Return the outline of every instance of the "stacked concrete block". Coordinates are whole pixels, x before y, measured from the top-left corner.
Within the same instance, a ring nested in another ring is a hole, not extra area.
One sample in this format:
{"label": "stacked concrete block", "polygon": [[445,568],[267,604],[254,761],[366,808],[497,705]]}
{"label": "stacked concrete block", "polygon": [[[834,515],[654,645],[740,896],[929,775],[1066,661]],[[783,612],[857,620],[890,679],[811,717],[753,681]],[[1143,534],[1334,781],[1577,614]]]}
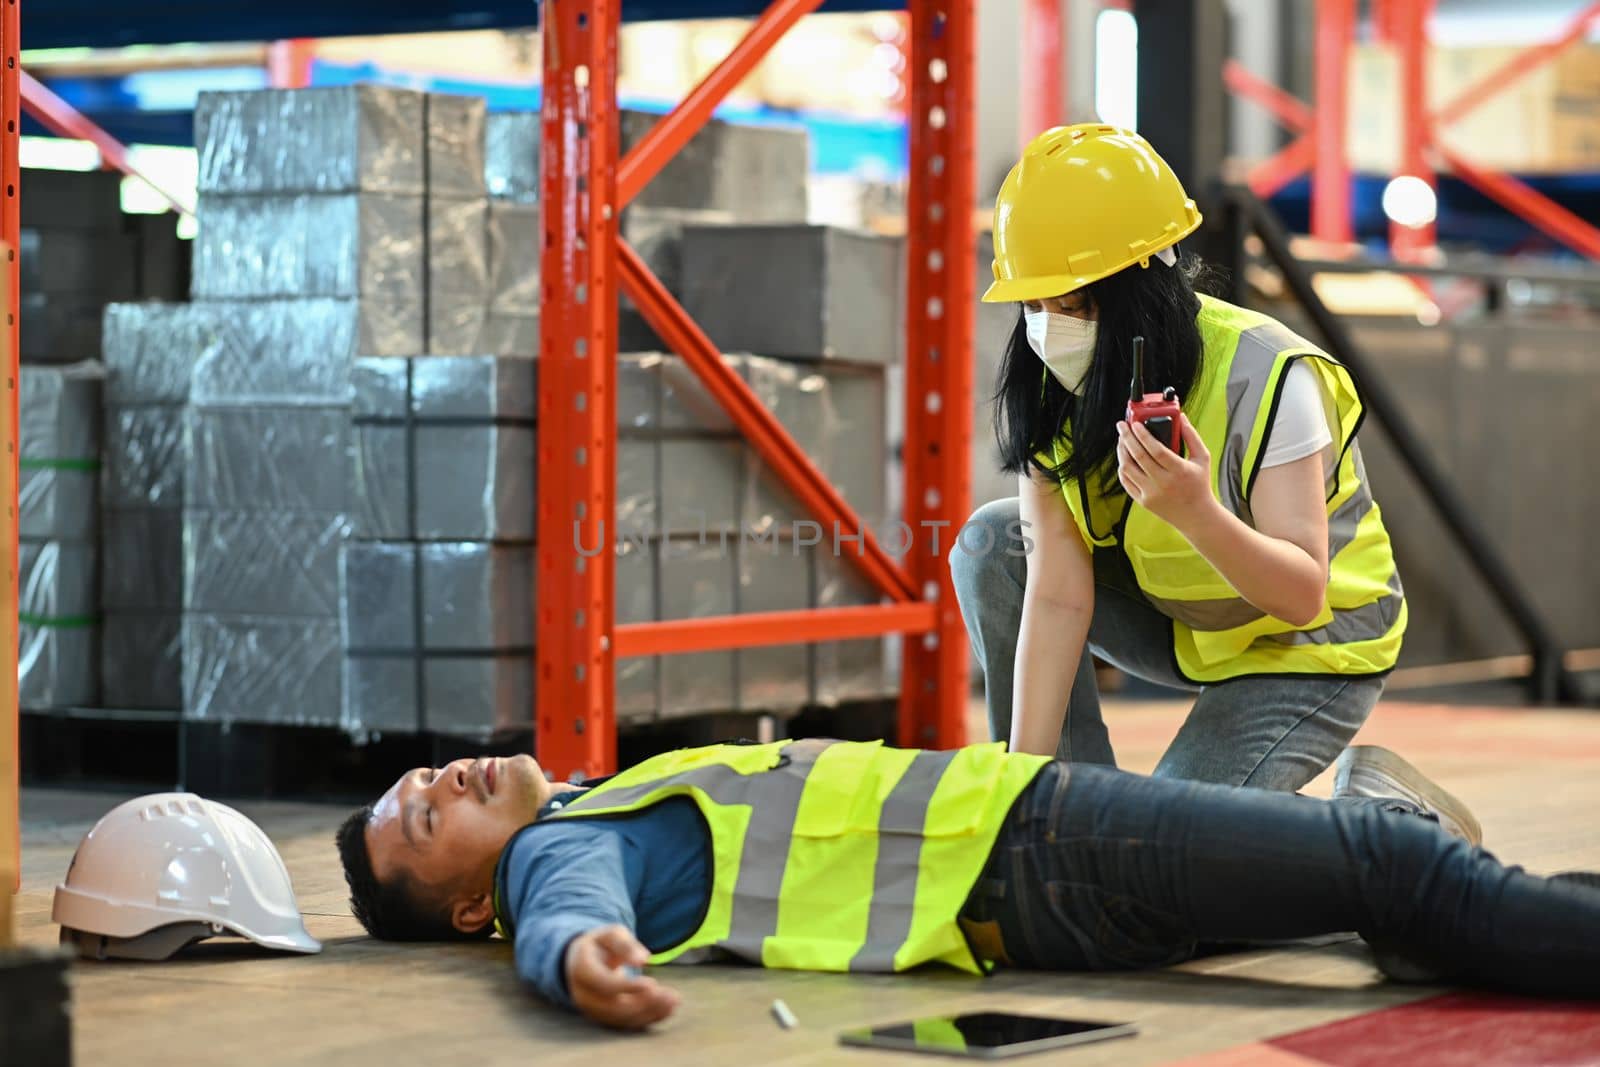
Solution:
{"label": "stacked concrete block", "polygon": [[[437,94],[426,96],[427,166],[426,231],[427,252],[427,352],[437,355],[465,355],[484,351],[490,292],[488,195],[486,185],[486,107],[482,98]],[[537,243],[529,251],[536,256]]]}
{"label": "stacked concrete block", "polygon": [[[693,372],[675,355],[623,355],[619,375],[617,481],[617,618],[629,622],[876,602],[867,589],[831,572],[817,579],[820,555],[833,550],[833,530],[812,525],[786,489],[745,441]],[[631,720],[736,710],[787,713],[813,702],[839,702],[887,695],[882,641],[828,647],[820,659],[803,644],[617,661],[618,713]],[[885,367],[831,363],[809,366],[735,353],[724,358],[874,530],[885,504],[883,423]]]}
{"label": "stacked concrete block", "polygon": [[538,350],[539,277],[542,242],[539,203],[540,114],[536,110],[494,113],[487,117],[484,181],[489,198],[487,211],[489,299],[483,350],[510,355],[534,355]]}
{"label": "stacked concrete block", "polygon": [[[803,130],[735,125],[714,119],[663,168],[620,217],[619,230],[674,297],[681,297],[681,246],[685,226],[740,222],[804,222],[806,215],[808,140]],[[539,218],[539,113],[506,111],[488,117],[486,180],[491,201],[489,209],[491,301],[486,349],[517,354],[533,351],[537,341]],[[619,351],[636,351],[662,347],[658,336],[624,295],[619,313]],[[662,118],[656,114],[625,110],[620,117],[620,150],[624,155]]]}
{"label": "stacked concrete block", "polygon": [[343,465],[348,436],[350,366],[363,315],[358,300],[306,300],[201,305],[216,314],[223,328],[193,367],[184,452],[184,512],[183,683],[185,716],[196,720],[323,725],[338,723],[341,705],[337,552],[347,530]]}
{"label": "stacked concrete block", "polygon": [[[201,225],[195,256],[193,292],[196,299],[334,298],[356,300],[360,313],[357,348],[366,355],[411,355],[427,350],[436,326],[442,343],[470,352],[486,286],[481,180],[482,102],[369,86],[299,90],[201,94],[196,113]],[[440,270],[432,272],[431,248],[439,244]],[[433,272],[439,275],[437,292],[430,286]]]}
{"label": "stacked concrete block", "polygon": [[532,552],[535,482],[535,362],[521,357],[431,356],[408,359],[359,359],[352,372],[352,431],[346,477],[354,540],[341,550],[340,601],[345,687],[341,722],[349,731],[434,732],[481,738],[527,722],[531,706],[532,624]]}
{"label": "stacked concrete block", "polygon": [[62,367],[23,366],[20,379],[19,535],[19,705],[30,709],[92,705],[98,696],[96,567],[98,563],[97,484],[100,450],[102,367],[94,362]]}
{"label": "stacked concrete block", "polygon": [[205,304],[111,304],[104,319],[105,400],[104,467],[101,504],[103,569],[100,588],[102,700],[107,707],[178,711],[182,706],[182,661],[184,449],[191,375],[196,362],[220,345],[222,323]]}
{"label": "stacked concrete block", "polygon": [[889,364],[899,362],[903,348],[904,297],[903,241],[892,237],[803,224],[787,225],[690,226],[682,238],[683,304],[715,344],[727,351],[750,351],[793,360],[837,359]]}
{"label": "stacked concrete block", "polygon": [[107,171],[79,172],[28,169],[23,171],[18,259],[21,312],[20,356],[23,361],[65,364],[97,358],[100,348],[102,310],[108,302],[136,299],[177,299],[187,290],[187,244],[176,237],[175,216],[123,215],[120,207],[121,174]]}

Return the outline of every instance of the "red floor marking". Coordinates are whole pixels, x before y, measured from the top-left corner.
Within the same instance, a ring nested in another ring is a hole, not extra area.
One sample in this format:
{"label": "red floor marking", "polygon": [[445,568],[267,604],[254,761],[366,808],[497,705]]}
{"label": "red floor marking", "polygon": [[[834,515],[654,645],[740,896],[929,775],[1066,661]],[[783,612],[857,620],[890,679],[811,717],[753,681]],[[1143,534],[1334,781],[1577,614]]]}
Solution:
{"label": "red floor marking", "polygon": [[1334,1067],[1585,1067],[1600,1064],[1600,1004],[1557,1002],[1463,993],[1437,997],[1371,1013],[1270,1040],[1271,1047]]}

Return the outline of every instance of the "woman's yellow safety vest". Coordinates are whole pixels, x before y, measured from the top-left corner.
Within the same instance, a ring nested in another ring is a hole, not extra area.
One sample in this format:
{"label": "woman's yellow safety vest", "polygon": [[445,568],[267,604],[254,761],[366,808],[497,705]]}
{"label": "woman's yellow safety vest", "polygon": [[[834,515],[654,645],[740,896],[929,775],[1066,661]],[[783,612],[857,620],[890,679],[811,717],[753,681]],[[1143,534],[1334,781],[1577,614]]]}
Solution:
{"label": "woman's yellow safety vest", "polygon": [[[1301,628],[1267,615],[1243,599],[1175,528],[1118,492],[1108,497],[1083,478],[1062,488],[1080,534],[1092,550],[1120,546],[1146,598],[1172,620],[1172,650],[1178,674],[1197,684],[1270,674],[1376,675],[1394,668],[1408,617],[1402,587],[1380,511],[1371,494],[1355,436],[1365,411],[1351,373],[1335,360],[1270,317],[1202,295],[1198,325],[1204,346],[1199,379],[1182,407],[1212,455],[1212,492],[1234,514],[1253,527],[1250,498],[1288,368],[1301,359],[1315,372],[1332,407],[1330,419],[1336,458],[1326,489],[1329,542],[1329,580],[1323,613]],[[1054,447],[1054,462],[1064,462],[1071,450],[1069,426]]]}
{"label": "woman's yellow safety vest", "polygon": [[636,811],[679,795],[694,799],[709,831],[713,869],[705,916],[689,939],[653,954],[652,963],[669,963],[697,950],[719,949],[766,967],[824,971],[891,972],[937,961],[974,973],[984,973],[956,919],[987,861],[1006,814],[1049,758],[1008,752],[999,742],[946,751],[903,750],[870,743],[807,740],[756,745],[723,745],[681,750],[654,757],[617,776],[547,818],[553,820],[599,818]]}

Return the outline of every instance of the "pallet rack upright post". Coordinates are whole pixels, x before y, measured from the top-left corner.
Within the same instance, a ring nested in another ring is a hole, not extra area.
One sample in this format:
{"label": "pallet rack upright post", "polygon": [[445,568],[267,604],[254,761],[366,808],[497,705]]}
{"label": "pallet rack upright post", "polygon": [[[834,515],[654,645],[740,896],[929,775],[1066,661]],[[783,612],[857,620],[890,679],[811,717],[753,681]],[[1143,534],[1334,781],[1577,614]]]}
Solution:
{"label": "pallet rack upright post", "polygon": [[[536,619],[535,738],[541,761],[557,776],[614,770],[616,749],[612,666],[617,657],[905,633],[898,741],[923,748],[962,744],[968,650],[944,559],[968,510],[971,392],[975,2],[971,0],[912,0],[912,104],[909,173],[905,523],[911,532],[906,564],[894,559],[615,230],[620,211],[797,19],[821,6],[821,0],[778,0],[765,9],[743,41],[618,164],[615,88],[616,0],[543,0],[545,82],[541,171],[545,206],[541,327],[539,522]],[[619,283],[654,329],[700,378],[754,450],[839,544],[856,546],[846,557],[891,603],[615,626],[612,618],[615,450],[615,302]]]}

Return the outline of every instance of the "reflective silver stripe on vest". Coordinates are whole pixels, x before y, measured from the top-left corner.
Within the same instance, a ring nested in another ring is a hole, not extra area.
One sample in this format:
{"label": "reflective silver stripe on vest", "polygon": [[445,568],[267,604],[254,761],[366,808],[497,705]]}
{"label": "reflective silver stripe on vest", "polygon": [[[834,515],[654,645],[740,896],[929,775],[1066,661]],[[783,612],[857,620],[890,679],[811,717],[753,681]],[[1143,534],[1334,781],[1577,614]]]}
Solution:
{"label": "reflective silver stripe on vest", "polygon": [[896,953],[911,934],[922,847],[930,803],[940,779],[958,756],[958,751],[919,752],[885,799],[879,818],[878,850],[865,944],[850,963],[851,972],[893,972]]}
{"label": "reflective silver stripe on vest", "polygon": [[[1310,347],[1306,341],[1277,322],[1267,322],[1241,332],[1227,382],[1228,424],[1222,450],[1218,481],[1219,500],[1239,518],[1254,527],[1253,517],[1244,489],[1249,472],[1244,468],[1250,441],[1274,366],[1283,351]],[[1400,588],[1397,570],[1391,573],[1389,586],[1395,595],[1356,609],[1337,612],[1328,625],[1316,630],[1270,635],[1272,639],[1284,644],[1339,643],[1372,639],[1387,633],[1398,617]],[[1170,600],[1146,595],[1160,611],[1198,632],[1219,632],[1247,625],[1264,617],[1265,613],[1241,597],[1196,601]],[[1359,487],[1329,517],[1329,563],[1354,541],[1359,525],[1374,505],[1359,448],[1353,440],[1350,444]]]}
{"label": "reflective silver stripe on vest", "polygon": [[670,785],[693,785],[721,805],[748,805],[750,812],[734,890],[729,934],[718,945],[751,962],[761,963],[764,940],[777,932],[779,897],[799,806],[807,778],[822,752],[836,741],[808,739],[791,743],[779,751],[784,758],[776,767],[748,774],[724,764],[713,764],[628,787],[601,790],[572,804],[555,817],[582,817],[587,807],[606,809],[633,804]]}
{"label": "reflective silver stripe on vest", "polygon": [[1227,431],[1222,450],[1217,489],[1221,502],[1249,525],[1254,526],[1244,489],[1248,473],[1245,462],[1256,420],[1264,401],[1272,370],[1281,351],[1310,347],[1308,343],[1278,322],[1265,322],[1240,333],[1226,386],[1227,408]]}
{"label": "reflective silver stripe on vest", "polygon": [[1145,597],[1164,614],[1199,632],[1216,632],[1229,630],[1257,621],[1267,614],[1241,597],[1200,600],[1176,600],[1158,597],[1145,593]]}

